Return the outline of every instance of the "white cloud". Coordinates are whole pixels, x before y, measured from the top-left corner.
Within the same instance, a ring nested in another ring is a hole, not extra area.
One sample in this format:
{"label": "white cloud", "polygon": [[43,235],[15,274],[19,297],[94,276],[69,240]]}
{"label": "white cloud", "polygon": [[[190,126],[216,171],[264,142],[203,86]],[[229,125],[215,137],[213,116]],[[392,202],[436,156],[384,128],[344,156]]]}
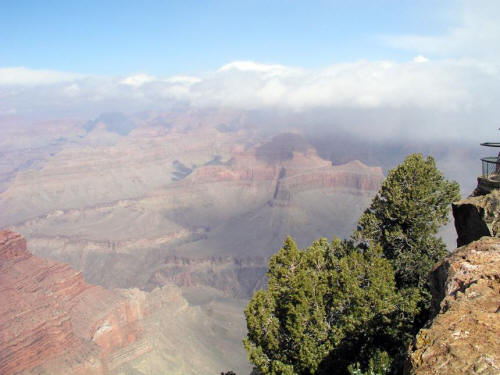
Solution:
{"label": "white cloud", "polygon": [[192,76],[185,76],[179,75],[177,76],[173,76],[166,79],[165,78],[165,82],[173,83],[178,84],[192,84],[200,82],[201,80],[200,78]]}
{"label": "white cloud", "polygon": [[[416,137],[439,138],[469,138],[490,133],[500,114],[498,103],[500,99],[500,70],[489,64],[470,59],[450,60],[425,60],[422,55],[407,62],[383,61],[361,61],[336,64],[320,69],[301,69],[255,63],[243,65],[257,69],[222,68],[198,77],[190,76],[155,77],[143,74],[126,77],[83,77],[73,76],[63,79],[27,81],[13,85],[0,81],[0,115],[44,112],[53,113],[78,114],[88,118],[103,112],[116,111],[167,110],[178,104],[197,108],[222,107],[246,110],[261,110],[276,109],[295,114],[327,112],[333,114],[320,121],[336,124],[371,137],[388,138],[411,134]],[[67,77],[63,74],[53,72],[55,77]],[[238,63],[224,66],[242,66]],[[280,74],[270,73],[280,70]]]}
{"label": "white cloud", "polygon": [[299,69],[288,67],[282,65],[276,64],[265,64],[252,61],[235,61],[224,65],[218,69],[217,73],[228,72],[239,72],[258,73],[265,74],[271,76],[282,76],[295,73],[299,71]]}
{"label": "white cloud", "polygon": [[80,88],[78,84],[74,83],[72,83],[64,88],[63,91],[68,97],[74,97],[78,96],[80,92]]}
{"label": "white cloud", "polygon": [[439,108],[449,110],[477,104],[477,96],[483,94],[475,89],[477,80],[484,81],[482,71],[474,65],[450,61],[446,62],[428,62],[424,64],[409,63],[359,61],[359,62],[336,64],[319,70],[309,70],[280,67],[286,74],[269,76],[269,71],[273,71],[275,67],[254,63],[259,69],[233,70],[230,75],[226,75],[227,69],[222,69],[204,78],[184,92],[184,99],[197,106],[230,106],[248,109],[255,109],[272,106],[297,110],[319,107],[348,107],[353,108],[398,107],[416,107]]}
{"label": "white cloud", "polygon": [[419,55],[413,58],[413,62],[420,63],[424,63],[429,61],[430,60],[426,58],[426,57],[422,55]]}
{"label": "white cloud", "polygon": [[5,67],[0,69],[0,85],[41,85],[72,81],[83,76],[78,74],[48,70],[42,70],[30,69],[23,67]]}
{"label": "white cloud", "polygon": [[[134,105],[155,106],[168,105],[179,101],[195,106],[219,106],[252,109],[277,107],[296,111],[320,107],[371,108],[389,107],[396,108],[427,108],[449,110],[495,105],[499,98],[500,74],[498,70],[488,69],[472,60],[430,60],[422,56],[418,56],[411,61],[404,63],[389,61],[363,61],[335,64],[322,69],[310,70],[247,61],[228,63],[216,71],[199,77],[189,76],[178,76],[159,78],[144,74],[138,74],[124,78],[84,77],[55,72],[45,75],[23,68],[23,78],[0,79],[0,96],[9,108],[14,107],[9,101],[27,107],[32,106],[35,98],[38,106],[51,106],[60,102],[65,105],[83,105],[86,101],[94,103],[104,102],[122,103],[124,109],[129,108],[128,102],[135,101]],[[19,89],[11,89],[14,80]],[[5,72],[12,68],[7,68],[0,71]]]}
{"label": "white cloud", "polygon": [[119,83],[135,87],[138,87],[150,82],[152,82],[156,80],[156,78],[147,74],[141,73],[137,74],[126,77],[119,81]]}

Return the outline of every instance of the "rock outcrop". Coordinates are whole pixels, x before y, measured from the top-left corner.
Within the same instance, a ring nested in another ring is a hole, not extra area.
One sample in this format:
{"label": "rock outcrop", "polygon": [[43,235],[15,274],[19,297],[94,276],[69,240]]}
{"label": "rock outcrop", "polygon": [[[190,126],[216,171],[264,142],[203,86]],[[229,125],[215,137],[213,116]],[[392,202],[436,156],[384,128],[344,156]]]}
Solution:
{"label": "rock outcrop", "polygon": [[457,243],[460,247],[435,265],[429,276],[431,285],[433,317],[417,335],[410,349],[407,373],[423,375],[438,374],[500,374],[500,237],[500,191],[496,190],[487,195],[471,196],[452,205],[458,237]]}
{"label": "rock outcrop", "polygon": [[455,225],[458,236],[457,241],[457,246],[462,246],[478,239],[484,236],[500,236],[500,190],[496,190],[487,195],[473,196],[467,198],[453,204],[452,208],[455,221]]}
{"label": "rock outcrop", "polygon": [[141,320],[144,313],[145,294],[137,290],[124,294],[87,284],[80,273],[73,270],[67,265],[39,258],[27,251],[26,242],[22,236],[12,231],[0,231],[0,318],[0,373],[5,375],[22,373],[39,374],[45,373],[56,374],[105,374],[108,370],[108,359],[116,350],[135,342],[142,332]]}
{"label": "rock outcrop", "polygon": [[301,153],[293,152],[287,160],[276,161],[272,164],[268,161],[260,160],[257,155],[257,150],[246,150],[240,153],[236,153],[230,161],[223,165],[209,165],[197,168],[183,183],[188,184],[202,184],[224,182],[231,182],[239,184],[253,184],[261,182],[274,182],[278,180],[291,191],[299,191],[321,189],[349,189],[361,192],[373,192],[378,190],[384,178],[381,167],[370,167],[356,160],[340,165],[333,165],[328,161],[320,158],[315,150],[311,148]]}
{"label": "rock outcrop", "polygon": [[482,374],[487,375],[500,374],[500,238],[484,237],[479,240],[459,248],[445,258],[434,267],[430,276],[435,316],[428,326],[419,332],[410,351],[407,373],[420,375],[441,374]]}

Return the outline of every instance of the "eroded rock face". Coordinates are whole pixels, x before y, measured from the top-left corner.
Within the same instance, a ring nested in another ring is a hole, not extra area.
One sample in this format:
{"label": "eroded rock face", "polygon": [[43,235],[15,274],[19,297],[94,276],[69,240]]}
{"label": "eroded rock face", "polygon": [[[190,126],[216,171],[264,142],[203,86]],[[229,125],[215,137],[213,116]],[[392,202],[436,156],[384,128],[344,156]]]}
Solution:
{"label": "eroded rock face", "polygon": [[409,356],[409,366],[407,373],[420,375],[435,374],[486,374],[491,375],[500,373],[500,239],[492,237],[485,237],[458,249],[436,265],[430,275],[434,307],[436,315],[428,327],[421,330],[417,335]]}
{"label": "eroded rock face", "polygon": [[[0,375],[23,374],[42,375],[126,375],[149,374],[156,375],[179,374],[194,375],[220,372],[221,367],[234,369],[239,373],[249,373],[249,366],[244,360],[244,351],[240,344],[245,331],[241,316],[244,302],[233,300],[230,304],[214,289],[197,286],[190,295],[195,304],[206,300],[210,301],[204,306],[192,306],[183,296],[180,289],[170,284],[156,288],[149,293],[135,289],[107,289],[86,283],[81,274],[65,264],[44,259],[31,254],[26,247],[26,241],[21,235],[9,230],[0,231]],[[237,264],[241,269],[254,264],[241,261]],[[192,282],[197,282],[196,276],[191,276]],[[206,264],[202,262],[202,271]]]}
{"label": "eroded rock face", "polygon": [[144,293],[140,292],[126,296],[100,287],[87,284],[80,273],[73,270],[67,265],[39,258],[30,254],[26,248],[26,243],[23,237],[13,231],[0,231],[0,314],[0,373],[5,375],[21,373],[80,374],[103,374],[107,372],[108,365],[107,358],[118,349],[133,343],[142,332],[140,320],[144,312]]}
{"label": "eroded rock face", "polygon": [[500,191],[496,190],[489,194],[478,196],[472,196],[457,202],[453,203],[452,208],[455,221],[455,225],[458,235],[457,242],[457,246],[463,246],[484,236],[500,236]]}
{"label": "eroded rock face", "polygon": [[208,286],[221,291],[225,294],[233,297],[250,298],[255,290],[263,288],[266,282],[266,273],[268,269],[267,259],[263,257],[246,258],[222,257],[188,258],[175,256],[165,257],[164,263],[159,268],[151,277],[147,285],[148,289],[152,289],[172,283],[180,287],[195,287]]}

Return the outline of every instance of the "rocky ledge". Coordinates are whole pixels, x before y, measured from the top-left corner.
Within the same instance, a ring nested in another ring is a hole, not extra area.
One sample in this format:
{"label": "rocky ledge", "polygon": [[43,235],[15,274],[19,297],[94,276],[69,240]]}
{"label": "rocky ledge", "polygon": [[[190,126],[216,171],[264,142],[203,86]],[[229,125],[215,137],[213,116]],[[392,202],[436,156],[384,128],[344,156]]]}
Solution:
{"label": "rocky ledge", "polygon": [[418,333],[410,351],[407,373],[420,375],[441,374],[478,374],[487,375],[500,374],[500,238],[484,237],[479,240],[459,248],[445,258],[435,266],[430,275],[434,307],[436,315],[429,325]]}
{"label": "rocky ledge", "polygon": [[500,236],[500,190],[496,190],[487,195],[471,196],[458,202],[453,203],[452,208],[455,221],[455,225],[458,235],[457,246],[462,246],[478,239],[484,236]]}

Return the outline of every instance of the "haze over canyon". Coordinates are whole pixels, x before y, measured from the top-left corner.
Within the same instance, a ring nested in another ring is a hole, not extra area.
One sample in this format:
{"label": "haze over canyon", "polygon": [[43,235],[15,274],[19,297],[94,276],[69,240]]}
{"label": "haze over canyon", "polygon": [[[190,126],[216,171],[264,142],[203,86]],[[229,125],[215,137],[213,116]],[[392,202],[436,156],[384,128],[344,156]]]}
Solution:
{"label": "haze over canyon", "polygon": [[[318,237],[348,236],[381,184],[387,169],[410,149],[436,153],[447,174],[454,174],[455,161],[474,164],[474,148],[456,148],[454,143],[386,143],[353,136],[341,130],[313,132],[289,119],[264,113],[233,110],[193,109],[164,112],[106,113],[88,121],[62,119],[34,122],[22,117],[3,118],[3,129],[9,136],[3,139],[0,189],[0,227],[10,229],[2,233],[2,289],[7,304],[3,316],[2,373],[65,374],[208,374],[230,369],[243,374],[251,370],[240,340],[245,334],[243,308],[255,290],[265,287],[268,258],[279,249],[286,236],[291,234],[302,248]],[[451,244],[456,238],[450,229],[443,233]]]}
{"label": "haze over canyon", "polygon": [[[51,316],[50,323],[60,328],[45,338],[48,321],[42,326],[26,326],[13,310],[5,318],[13,333],[5,337],[1,346],[7,351],[5,373],[20,371],[78,373],[88,366],[96,366],[104,373],[212,373],[230,368],[242,373],[251,371],[241,344],[244,331],[243,307],[254,291],[265,284],[268,257],[279,249],[287,234],[293,235],[303,246],[319,236],[345,236],[352,231],[357,218],[381,184],[383,173],[380,167],[367,165],[355,159],[338,165],[319,156],[314,146],[296,131],[270,134],[249,126],[244,113],[229,111],[185,111],[166,113],[147,112],[135,115],[105,114],[94,120],[85,122],[63,120],[43,123],[43,133],[36,123],[5,128],[17,136],[4,139],[0,209],[0,226],[22,234],[28,243],[12,232],[4,233],[5,249],[16,248],[15,255],[6,255],[4,281],[20,291],[20,295],[10,295],[12,307],[25,308],[23,315]],[[67,345],[55,346],[52,340],[68,340]],[[23,326],[22,330],[13,329],[11,318]],[[19,356],[21,365],[12,366],[13,355]],[[48,292],[54,302],[42,298]]]}

